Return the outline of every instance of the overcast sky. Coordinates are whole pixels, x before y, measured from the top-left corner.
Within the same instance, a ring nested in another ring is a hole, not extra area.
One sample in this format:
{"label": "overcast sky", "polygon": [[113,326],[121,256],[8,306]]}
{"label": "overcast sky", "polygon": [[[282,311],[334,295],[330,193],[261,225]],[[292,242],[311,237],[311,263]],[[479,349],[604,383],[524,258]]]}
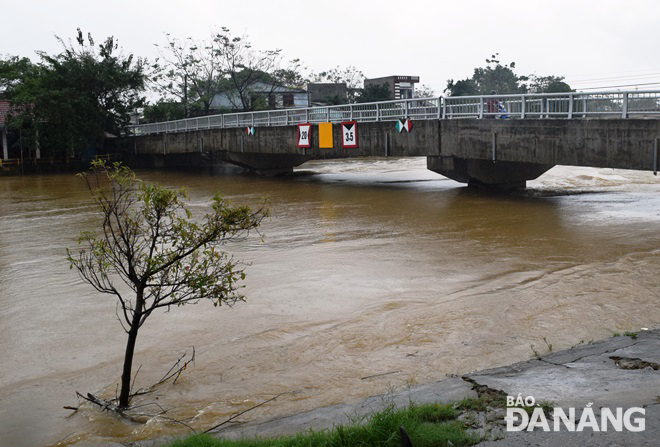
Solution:
{"label": "overcast sky", "polygon": [[90,0],[6,0],[2,8],[3,23],[0,27],[0,55],[34,56],[35,49],[55,53],[62,49],[54,37],[73,38],[77,27],[92,34],[98,43],[111,34],[126,51],[152,59],[156,56],[155,43],[164,43],[164,32],[179,37],[208,38],[214,28],[226,26],[239,35],[246,34],[257,49],[282,49],[287,58],[300,58],[308,68],[318,72],[337,66],[355,65],[369,78],[391,75],[419,75],[422,82],[441,94],[448,78],[461,79],[471,76],[474,67],[483,66],[487,57],[498,51],[502,63],[516,61],[516,74],[562,75],[575,89],[640,84],[639,89],[660,89],[660,0],[500,0],[408,1],[374,0],[334,1],[198,0],[114,0],[101,2]]}

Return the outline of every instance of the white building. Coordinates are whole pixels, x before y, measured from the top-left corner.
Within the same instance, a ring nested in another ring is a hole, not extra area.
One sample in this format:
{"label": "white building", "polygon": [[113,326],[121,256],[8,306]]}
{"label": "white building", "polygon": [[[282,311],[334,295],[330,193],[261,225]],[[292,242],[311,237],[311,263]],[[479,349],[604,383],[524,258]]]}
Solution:
{"label": "white building", "polygon": [[[262,107],[269,109],[301,108],[309,106],[309,99],[307,91],[300,89],[278,86],[273,85],[261,82],[255,82],[248,90],[245,94],[249,108],[255,107],[255,101],[263,101]],[[238,92],[221,92],[214,95],[211,104],[211,109],[218,110],[242,111],[245,109]]]}

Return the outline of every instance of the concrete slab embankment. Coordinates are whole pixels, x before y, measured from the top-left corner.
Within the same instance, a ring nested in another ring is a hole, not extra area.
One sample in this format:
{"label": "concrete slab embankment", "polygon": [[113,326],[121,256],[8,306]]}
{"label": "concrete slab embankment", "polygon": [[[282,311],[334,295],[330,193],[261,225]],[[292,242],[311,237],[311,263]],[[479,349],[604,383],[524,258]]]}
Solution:
{"label": "concrete slab embankment", "polygon": [[[478,445],[485,447],[562,446],[635,446],[646,447],[657,446],[660,433],[660,328],[641,332],[636,337],[618,336],[508,366],[470,373],[460,378],[454,377],[400,391],[372,397],[356,404],[340,404],[263,422],[257,420],[241,425],[228,425],[214,434],[219,437],[232,439],[289,435],[304,431],[329,429],[338,424],[358,420],[389,405],[405,406],[411,403],[455,402],[466,397],[476,397],[485,390],[496,393],[502,392],[509,396],[533,396],[537,402],[546,401],[568,413],[570,407],[576,408],[576,422],[580,419],[582,412],[590,403],[599,424],[601,409],[606,407],[611,409],[640,407],[644,409],[645,428],[642,432],[616,431],[610,426],[606,432],[586,428],[581,432],[563,430],[545,432],[541,430],[506,432],[505,409],[498,408],[480,416],[482,426],[476,428],[479,433],[485,433],[491,437]],[[162,438],[133,444],[139,447],[157,447],[171,440]],[[548,419],[552,431],[553,420]]]}
{"label": "concrete slab embankment", "polygon": [[528,431],[505,433],[503,419],[493,422],[502,426],[502,439],[484,441],[483,446],[604,446],[656,446],[660,435],[660,359],[660,329],[639,332],[637,337],[619,336],[504,367],[468,374],[462,378],[451,378],[386,395],[373,397],[357,404],[335,405],[262,423],[248,424],[223,430],[218,436],[232,438],[261,436],[266,437],[290,434],[311,429],[320,430],[364,416],[393,403],[402,406],[409,403],[450,402],[477,395],[474,384],[501,391],[510,396],[533,396],[537,401],[548,401],[568,412],[569,407],[576,407],[577,420],[587,404],[591,402],[598,421],[600,409],[604,407],[617,408],[643,407],[646,411],[644,432],[617,431],[595,432],[587,428],[582,433],[563,431],[556,432]]}

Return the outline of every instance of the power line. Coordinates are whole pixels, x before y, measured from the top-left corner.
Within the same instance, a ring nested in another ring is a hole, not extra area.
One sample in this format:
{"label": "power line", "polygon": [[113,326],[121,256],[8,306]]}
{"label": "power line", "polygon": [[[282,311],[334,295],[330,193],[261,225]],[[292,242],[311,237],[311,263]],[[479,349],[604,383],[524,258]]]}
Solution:
{"label": "power line", "polygon": [[637,78],[654,77],[660,75],[660,73],[651,73],[647,74],[643,74],[624,76],[614,77],[598,78],[588,79],[576,80],[564,81],[568,83],[573,83],[586,82],[588,83],[600,81],[617,80],[621,80],[628,79],[635,80],[632,78]]}
{"label": "power line", "polygon": [[660,85],[660,82],[656,82],[654,83],[642,83],[636,84],[616,85],[612,86],[590,87],[583,87],[585,88],[573,87],[577,90],[605,90],[614,88],[627,87],[649,86],[652,85]]}
{"label": "power line", "polygon": [[608,75],[615,76],[631,74],[638,74],[641,72],[647,72],[653,70],[657,70],[657,67],[649,68],[648,69],[636,70],[629,71],[613,72],[594,73],[590,73],[576,74],[575,77],[581,77],[590,78],[593,76],[603,76]]}

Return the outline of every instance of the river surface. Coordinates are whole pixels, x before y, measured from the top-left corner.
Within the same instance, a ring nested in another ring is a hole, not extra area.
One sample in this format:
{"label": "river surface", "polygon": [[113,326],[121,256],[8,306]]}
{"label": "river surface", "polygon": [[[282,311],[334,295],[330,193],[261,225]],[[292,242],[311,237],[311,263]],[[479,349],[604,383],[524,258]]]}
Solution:
{"label": "river surface", "polygon": [[[426,170],[424,158],[327,161],[307,163],[294,178],[270,179],[241,175],[203,175],[163,172],[139,172],[141,177],[168,186],[187,186],[193,210],[203,212],[212,194],[220,190],[230,201],[259,206],[266,197],[273,217],[262,225],[263,241],[257,236],[227,249],[247,262],[246,301],[231,308],[202,303],[152,315],[139,334],[135,365],[143,365],[137,379],[139,387],[156,382],[182,353],[196,349],[196,360],[175,385],[167,385],[140,400],[146,413],[156,413],[156,404],[168,410],[168,416],[205,429],[248,407],[284,392],[278,400],[244,415],[241,420],[261,420],[370,396],[483,368],[507,364],[556,350],[660,323],[660,179],[646,172],[556,166],[518,195],[501,196],[473,190]],[[74,414],[63,405],[80,405],[75,392],[115,395],[126,337],[115,316],[115,299],[98,294],[81,281],[65,260],[65,247],[75,247],[79,231],[98,228],[98,218],[82,182],[72,174],[0,178],[0,446],[89,445],[129,441],[188,431],[186,427],[155,418],[145,423],[125,423],[86,405]]]}

